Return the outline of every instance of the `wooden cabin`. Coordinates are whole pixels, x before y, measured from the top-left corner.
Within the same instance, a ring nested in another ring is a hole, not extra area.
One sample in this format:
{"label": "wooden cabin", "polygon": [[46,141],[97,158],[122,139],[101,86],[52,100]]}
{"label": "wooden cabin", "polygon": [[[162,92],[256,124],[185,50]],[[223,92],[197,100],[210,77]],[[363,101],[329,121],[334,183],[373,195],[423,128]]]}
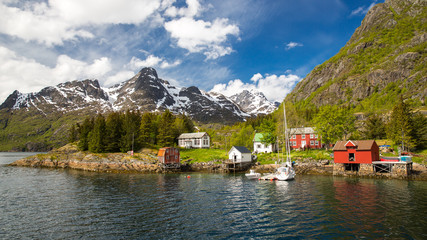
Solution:
{"label": "wooden cabin", "polygon": [[334,163],[355,164],[371,164],[375,161],[379,161],[379,148],[377,144],[374,140],[361,140],[355,141],[350,140],[346,141],[338,141],[335,145],[333,149],[334,153]]}
{"label": "wooden cabin", "polygon": [[177,148],[170,147],[166,147],[164,148],[160,148],[158,154],[158,161],[166,168],[179,168],[180,166],[180,156],[179,149]]}

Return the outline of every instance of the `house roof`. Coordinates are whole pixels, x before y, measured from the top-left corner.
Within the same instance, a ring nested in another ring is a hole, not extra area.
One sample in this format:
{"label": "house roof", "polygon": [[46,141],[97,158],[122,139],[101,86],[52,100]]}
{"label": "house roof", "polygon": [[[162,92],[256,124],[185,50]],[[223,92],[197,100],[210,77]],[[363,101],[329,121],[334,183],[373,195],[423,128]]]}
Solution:
{"label": "house roof", "polygon": [[263,140],[261,140],[263,137],[263,133],[256,133],[254,137],[254,140],[252,141],[256,142],[260,142]]}
{"label": "house roof", "polygon": [[298,134],[314,134],[317,132],[311,127],[302,127],[300,128],[290,128],[289,130],[289,134],[293,135]]}
{"label": "house roof", "polygon": [[251,151],[245,147],[243,146],[233,146],[230,150],[230,151],[234,148],[240,152],[243,153],[251,153]]}
{"label": "house roof", "polygon": [[[354,141],[350,141],[356,145],[356,150],[371,150],[374,144],[376,144],[375,140],[358,140]],[[346,146],[349,141],[337,141],[333,149],[335,151],[345,151],[347,150]]]}
{"label": "house roof", "polygon": [[206,135],[209,135],[205,132],[198,132],[196,133],[184,133],[179,136],[178,139],[188,139],[201,138]]}

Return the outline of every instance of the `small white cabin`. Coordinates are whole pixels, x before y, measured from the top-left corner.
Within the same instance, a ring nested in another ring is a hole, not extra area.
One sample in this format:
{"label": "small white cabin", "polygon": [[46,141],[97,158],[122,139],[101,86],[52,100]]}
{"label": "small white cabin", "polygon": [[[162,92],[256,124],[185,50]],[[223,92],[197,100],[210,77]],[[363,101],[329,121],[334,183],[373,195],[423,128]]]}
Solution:
{"label": "small white cabin", "polygon": [[190,149],[191,148],[210,148],[210,137],[208,133],[204,132],[199,132],[195,133],[185,133],[181,134],[178,138],[178,143],[179,147]]}
{"label": "small white cabin", "polygon": [[247,163],[252,161],[252,158],[251,151],[245,147],[241,146],[233,146],[230,150],[228,154],[229,154],[229,160],[230,160],[234,163]]}

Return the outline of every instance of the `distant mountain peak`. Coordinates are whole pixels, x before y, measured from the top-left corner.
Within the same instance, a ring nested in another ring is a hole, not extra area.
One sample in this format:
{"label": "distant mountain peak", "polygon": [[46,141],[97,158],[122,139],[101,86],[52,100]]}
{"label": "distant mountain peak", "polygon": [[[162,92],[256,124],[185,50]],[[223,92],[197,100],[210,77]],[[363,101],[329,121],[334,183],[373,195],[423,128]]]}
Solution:
{"label": "distant mountain peak", "polygon": [[250,114],[267,114],[272,112],[277,108],[276,104],[269,101],[268,100],[263,93],[258,91],[259,90],[252,89],[250,90],[244,90],[241,92],[230,97],[233,101],[237,103],[242,109],[244,111]]}
{"label": "distant mountain peak", "polygon": [[[45,88],[38,92],[26,94],[14,91],[0,107],[0,109],[18,110],[23,109],[34,109],[45,114],[60,112],[82,111],[91,112],[102,112],[127,110],[154,111],[161,111],[168,109],[177,114],[182,113],[187,114],[195,120],[202,122],[213,122],[230,123],[241,121],[253,115],[269,113],[274,109],[274,105],[268,101],[262,93],[254,91],[246,91],[241,94],[247,97],[233,98],[228,98],[219,93],[205,92],[194,86],[183,88],[178,88],[172,85],[167,81],[159,78],[154,68],[142,68],[135,76],[128,80],[108,88],[103,88],[96,79],[77,80],[63,83]],[[246,105],[244,101],[252,102],[251,108]]]}

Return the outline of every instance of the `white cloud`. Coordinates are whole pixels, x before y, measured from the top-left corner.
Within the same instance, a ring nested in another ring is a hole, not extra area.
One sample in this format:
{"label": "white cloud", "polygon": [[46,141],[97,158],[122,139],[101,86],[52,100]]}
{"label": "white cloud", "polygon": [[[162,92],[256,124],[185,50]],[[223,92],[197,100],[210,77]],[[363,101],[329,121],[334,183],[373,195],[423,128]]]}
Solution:
{"label": "white cloud", "polygon": [[53,67],[49,67],[39,63],[32,59],[17,55],[16,53],[4,47],[0,46],[0,62],[2,63],[0,66],[0,102],[3,102],[9,94],[11,94],[14,89],[24,93],[38,91],[47,86],[52,86],[64,82],[78,79],[95,78],[105,78],[111,71],[111,64],[109,59],[104,57],[95,60],[91,63],[76,60],[64,55],[60,55],[57,59],[56,65]]}
{"label": "white cloud", "polygon": [[377,0],[375,0],[375,1],[371,3],[368,7],[364,6],[359,7],[352,11],[350,15],[350,16],[361,15],[366,15],[369,10],[374,6],[377,4]]}
{"label": "white cloud", "polygon": [[170,21],[165,23],[165,29],[171,34],[172,38],[177,39],[177,45],[182,48],[187,49],[190,53],[201,52],[207,56],[207,59],[214,59],[231,53],[233,48],[224,46],[228,35],[239,36],[239,28],[235,25],[228,23],[228,19],[216,19],[212,22],[208,22],[201,20],[196,20],[188,17],[184,17],[179,19]]}
{"label": "white cloud", "polygon": [[295,84],[301,80],[299,76],[291,74],[278,76],[276,75],[267,75],[263,76],[259,73],[256,73],[251,79],[253,83],[244,83],[239,79],[229,81],[227,84],[218,84],[213,87],[211,91],[216,92],[222,93],[226,96],[231,96],[239,93],[245,90],[256,90],[263,93],[269,101],[275,101],[282,102],[285,97],[293,88]]}
{"label": "white cloud", "polygon": [[107,79],[104,83],[105,86],[109,87],[127,80],[135,76],[135,72],[128,70],[124,70],[119,72],[114,75],[107,77]]}
{"label": "white cloud", "polygon": [[165,60],[164,59],[150,54],[145,60],[142,60],[136,57],[132,57],[132,58],[127,66],[127,68],[132,69],[139,69],[145,67],[159,67],[163,69],[177,66],[182,62],[179,60],[177,60],[172,63],[170,63]]}
{"label": "white cloud", "polygon": [[300,47],[304,45],[302,43],[292,42],[292,41],[286,44],[286,50],[289,50],[296,47]]}
{"label": "white cloud", "polygon": [[48,4],[44,2],[26,3],[23,8],[12,7],[3,2],[0,3],[0,14],[2,20],[0,22],[0,32],[9,35],[21,38],[27,41],[36,41],[50,46],[55,45],[62,45],[64,41],[75,40],[79,38],[93,38],[94,34],[83,28],[99,24],[138,24],[143,22],[157,10],[160,6],[160,0],[129,0],[125,1],[105,0],[101,2],[92,0],[50,0]]}

